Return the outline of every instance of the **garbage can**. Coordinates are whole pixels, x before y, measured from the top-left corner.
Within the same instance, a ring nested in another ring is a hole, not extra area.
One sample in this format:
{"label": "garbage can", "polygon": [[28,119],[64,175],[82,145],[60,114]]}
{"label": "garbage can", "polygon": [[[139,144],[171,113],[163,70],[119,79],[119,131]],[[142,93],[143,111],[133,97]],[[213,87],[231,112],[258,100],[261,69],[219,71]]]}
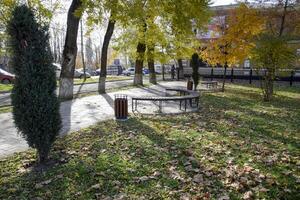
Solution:
{"label": "garbage can", "polygon": [[115,113],[115,118],[118,120],[127,120],[128,118],[128,102],[127,95],[121,94],[116,94],[115,97],[114,105]]}
{"label": "garbage can", "polygon": [[193,90],[193,82],[190,80],[188,80],[187,83],[187,90]]}

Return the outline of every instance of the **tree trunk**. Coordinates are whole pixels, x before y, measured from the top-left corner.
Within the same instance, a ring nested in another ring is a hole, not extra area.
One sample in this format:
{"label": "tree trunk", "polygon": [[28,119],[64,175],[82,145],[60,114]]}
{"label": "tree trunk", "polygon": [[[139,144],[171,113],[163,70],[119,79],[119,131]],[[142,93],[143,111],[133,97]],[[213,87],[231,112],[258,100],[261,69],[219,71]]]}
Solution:
{"label": "tree trunk", "polygon": [[142,71],[143,67],[144,56],[146,48],[146,45],[143,43],[139,42],[137,46],[137,55],[135,67],[135,71],[134,84],[137,85],[143,85],[143,75]]}
{"label": "tree trunk", "polygon": [[149,76],[149,82],[153,84],[157,84],[155,69],[154,62],[154,48],[155,47],[151,46],[149,47],[148,48],[148,60]]}
{"label": "tree trunk", "polygon": [[178,67],[179,71],[178,69],[179,74],[179,76],[178,74],[179,79],[183,79],[184,78],[183,67],[182,59],[178,59]]}
{"label": "tree trunk", "polygon": [[115,21],[110,19],[108,24],[106,32],[103,43],[101,55],[101,67],[99,79],[98,91],[101,95],[101,93],[105,93],[106,91],[105,85],[107,73],[107,53],[109,45],[110,40],[114,31]]}
{"label": "tree trunk", "polygon": [[225,92],[225,87],[226,77],[227,69],[228,65],[227,67],[227,61],[224,66],[224,70],[223,79],[222,88],[222,92]]}
{"label": "tree trunk", "polygon": [[63,52],[63,58],[61,75],[60,79],[59,98],[63,100],[72,99],[73,97],[73,80],[75,67],[75,63],[77,54],[77,42],[78,28],[80,19],[81,18],[74,15],[74,12],[82,5],[81,0],[73,0],[68,12],[67,25],[67,30],[64,49]]}
{"label": "tree trunk", "polygon": [[283,12],[281,19],[281,23],[279,33],[279,37],[281,37],[283,33],[285,26],[285,21],[287,9],[289,1],[290,0],[285,0],[285,2]]}
{"label": "tree trunk", "polygon": [[83,22],[82,18],[80,21],[81,33],[81,53],[82,61],[84,76],[84,82],[86,79],[86,68],[84,56],[84,49],[83,34],[83,24],[82,20]]}
{"label": "tree trunk", "polygon": [[273,96],[273,87],[274,83],[275,71],[272,69],[268,70],[267,69],[264,79],[263,92],[264,96],[263,97],[264,101],[271,101]]}

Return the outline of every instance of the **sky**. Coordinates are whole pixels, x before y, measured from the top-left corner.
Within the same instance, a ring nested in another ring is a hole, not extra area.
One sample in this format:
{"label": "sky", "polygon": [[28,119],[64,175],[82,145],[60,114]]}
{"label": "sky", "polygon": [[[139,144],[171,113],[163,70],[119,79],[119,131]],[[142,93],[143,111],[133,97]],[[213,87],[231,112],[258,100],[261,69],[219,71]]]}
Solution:
{"label": "sky", "polygon": [[226,5],[235,3],[235,0],[212,0],[214,6],[219,5]]}

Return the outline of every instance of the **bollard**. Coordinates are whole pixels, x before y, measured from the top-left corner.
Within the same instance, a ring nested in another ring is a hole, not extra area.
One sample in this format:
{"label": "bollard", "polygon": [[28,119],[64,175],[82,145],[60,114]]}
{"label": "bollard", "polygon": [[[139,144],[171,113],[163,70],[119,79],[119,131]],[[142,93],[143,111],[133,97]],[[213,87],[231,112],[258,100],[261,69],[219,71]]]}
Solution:
{"label": "bollard", "polygon": [[187,82],[187,90],[193,90],[193,81],[189,80]]}
{"label": "bollard", "polygon": [[116,94],[115,97],[114,107],[115,111],[115,116],[116,120],[127,120],[128,118],[128,102],[127,95],[121,94]]}

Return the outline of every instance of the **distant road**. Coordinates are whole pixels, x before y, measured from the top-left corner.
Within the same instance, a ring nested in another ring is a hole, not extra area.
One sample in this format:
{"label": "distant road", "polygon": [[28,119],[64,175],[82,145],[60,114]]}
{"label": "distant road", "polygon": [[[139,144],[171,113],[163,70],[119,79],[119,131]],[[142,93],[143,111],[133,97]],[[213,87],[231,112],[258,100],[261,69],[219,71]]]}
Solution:
{"label": "distant road", "polygon": [[[90,83],[88,84],[78,85],[74,85],[74,88],[73,93],[76,94],[86,93],[90,92],[94,92],[98,91],[98,83]],[[106,88],[109,89],[115,88],[128,86],[132,84],[133,82],[133,80],[126,80],[122,81],[116,81],[106,82]],[[0,94],[0,106],[8,105],[12,104],[11,103],[10,93],[3,93],[5,94]]]}

